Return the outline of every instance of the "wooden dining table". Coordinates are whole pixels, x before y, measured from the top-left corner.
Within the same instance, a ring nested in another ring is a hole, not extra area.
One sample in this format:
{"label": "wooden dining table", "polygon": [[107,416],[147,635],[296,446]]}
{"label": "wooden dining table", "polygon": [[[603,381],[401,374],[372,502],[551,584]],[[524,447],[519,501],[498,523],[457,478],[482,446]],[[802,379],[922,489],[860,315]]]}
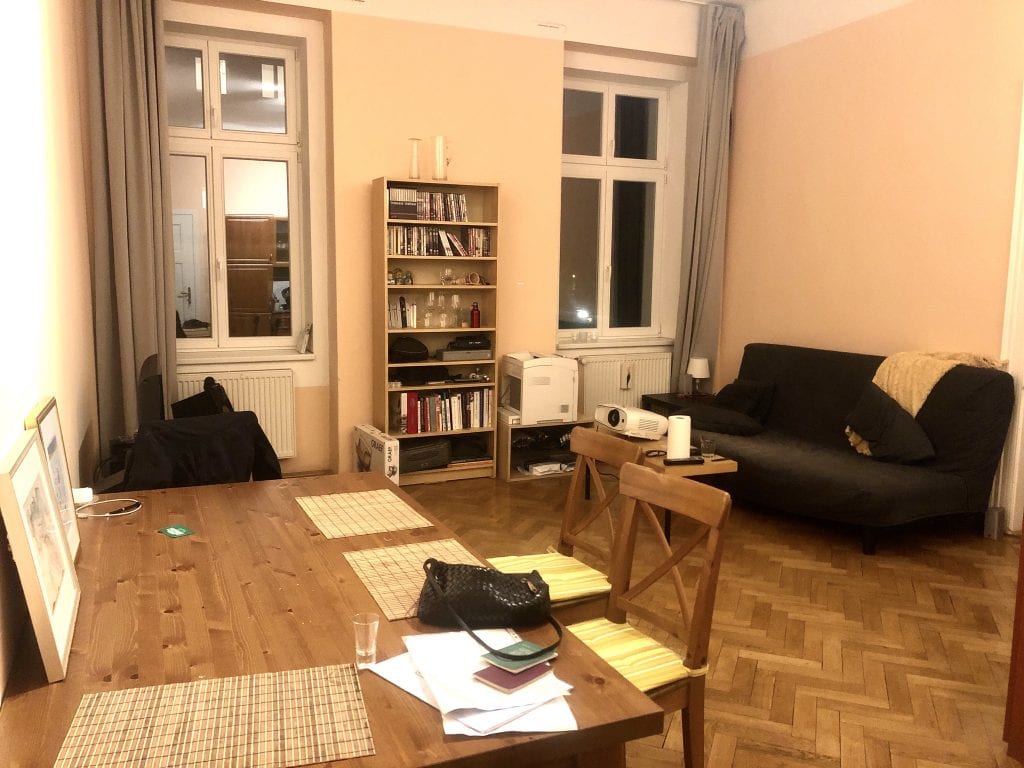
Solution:
{"label": "wooden dining table", "polygon": [[[82,592],[66,680],[48,685],[30,626],[22,637],[0,711],[0,761],[6,766],[53,766],[83,694],[355,662],[352,614],[380,609],[344,556],[351,551],[458,537],[437,518],[378,473],[322,476],[135,492],[143,507],[129,516],[80,519],[81,548],[76,566]],[[554,666],[557,676],[574,686],[568,700],[579,730],[475,737],[444,735],[439,712],[367,669],[358,672],[376,755],[321,764],[356,767],[624,765],[624,742],[661,732],[664,712],[567,631]],[[296,502],[297,497],[388,488],[432,523],[427,527],[330,539],[325,537]],[[387,621],[382,617],[378,637],[378,661],[404,652],[403,635],[439,631],[414,619]],[[159,532],[167,526],[186,526],[193,534],[173,539]],[[551,628],[519,633],[545,641]]]}

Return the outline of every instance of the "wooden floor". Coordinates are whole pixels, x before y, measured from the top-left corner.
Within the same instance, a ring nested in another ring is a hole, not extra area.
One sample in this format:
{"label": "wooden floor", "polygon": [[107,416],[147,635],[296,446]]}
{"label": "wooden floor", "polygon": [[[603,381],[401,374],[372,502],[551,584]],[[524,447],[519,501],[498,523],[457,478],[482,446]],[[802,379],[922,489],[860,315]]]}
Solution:
{"label": "wooden floor", "polygon": [[[941,766],[1016,766],[1001,739],[1020,539],[987,540],[961,525],[907,533],[880,542],[877,556],[862,556],[858,538],[849,530],[736,505],[728,527],[712,633],[706,720],[706,764],[713,767],[840,766],[847,768],[937,768]],[[404,488],[486,556],[542,551],[555,541],[567,481],[559,477],[511,484],[488,480],[469,480]],[[681,766],[678,713],[668,720],[665,735],[635,742],[627,747],[630,768]]]}

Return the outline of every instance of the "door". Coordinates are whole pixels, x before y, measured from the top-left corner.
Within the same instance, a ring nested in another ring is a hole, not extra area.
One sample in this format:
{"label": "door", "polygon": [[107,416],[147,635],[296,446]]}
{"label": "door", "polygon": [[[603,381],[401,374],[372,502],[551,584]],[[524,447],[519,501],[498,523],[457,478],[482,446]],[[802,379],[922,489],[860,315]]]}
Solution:
{"label": "door", "polygon": [[194,302],[196,297],[197,273],[195,258],[194,223],[194,214],[190,212],[174,212],[172,219],[173,247],[175,266],[175,297],[176,309],[181,322],[195,318]]}

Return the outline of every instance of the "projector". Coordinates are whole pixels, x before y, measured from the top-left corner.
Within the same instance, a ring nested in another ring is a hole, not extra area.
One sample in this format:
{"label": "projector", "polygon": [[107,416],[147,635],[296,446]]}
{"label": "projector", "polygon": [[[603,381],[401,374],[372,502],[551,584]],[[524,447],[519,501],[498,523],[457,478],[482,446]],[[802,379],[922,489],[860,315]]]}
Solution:
{"label": "projector", "polygon": [[631,407],[623,407],[611,404],[597,405],[595,412],[595,421],[627,436],[651,440],[657,440],[668,432],[668,418],[648,410]]}

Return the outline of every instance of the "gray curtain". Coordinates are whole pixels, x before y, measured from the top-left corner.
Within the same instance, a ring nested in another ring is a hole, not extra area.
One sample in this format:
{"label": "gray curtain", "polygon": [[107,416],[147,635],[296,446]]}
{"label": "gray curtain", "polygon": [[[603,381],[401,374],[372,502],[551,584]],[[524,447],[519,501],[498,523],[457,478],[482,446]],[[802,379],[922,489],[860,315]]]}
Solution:
{"label": "gray curtain", "polygon": [[170,227],[169,161],[166,124],[161,89],[163,60],[160,0],[93,0],[88,16],[89,88],[89,121],[92,181],[92,267],[100,445],[105,453],[112,438],[133,434],[138,427],[140,377],[148,379],[143,388],[145,401],[155,373],[161,374],[164,411],[176,388],[175,369],[174,261]]}
{"label": "gray curtain", "polygon": [[708,3],[701,10],[695,75],[689,86],[685,171],[684,216],[681,291],[673,357],[672,379],[678,391],[690,391],[690,382],[685,373],[690,356],[706,357],[713,362],[716,353],[724,250],[729,153],[735,82],[744,36],[743,8]]}

